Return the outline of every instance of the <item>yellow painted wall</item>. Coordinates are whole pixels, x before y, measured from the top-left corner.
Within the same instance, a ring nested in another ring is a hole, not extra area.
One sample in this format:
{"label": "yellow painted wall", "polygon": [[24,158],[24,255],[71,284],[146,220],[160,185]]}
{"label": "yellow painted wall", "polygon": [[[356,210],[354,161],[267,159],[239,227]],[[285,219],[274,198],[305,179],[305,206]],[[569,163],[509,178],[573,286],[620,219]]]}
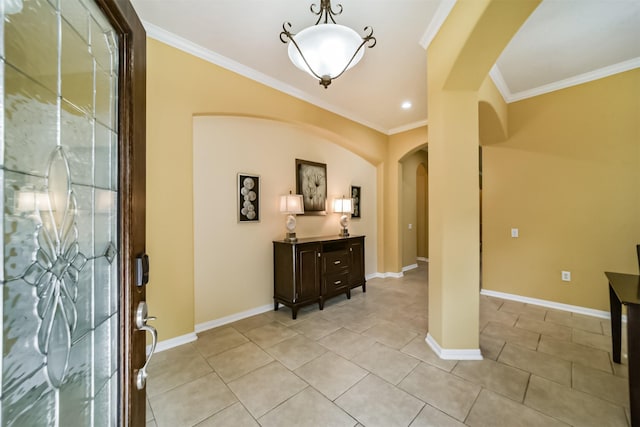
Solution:
{"label": "yellow painted wall", "polygon": [[[640,241],[640,70],[636,70],[511,104],[508,109],[510,137],[504,142],[483,147],[483,288],[492,290],[608,311],[608,287],[603,271],[638,272],[635,247]],[[572,282],[561,282],[561,270],[571,271]],[[520,237],[516,239],[509,237],[512,226],[519,228]]]}
{"label": "yellow painted wall", "polygon": [[[401,188],[401,219],[400,228],[402,235],[402,266],[406,267],[416,264],[416,260],[418,256],[418,221],[421,220],[424,225],[427,213],[423,211],[423,217],[419,219],[417,213],[418,206],[417,187],[418,187],[417,176],[418,167],[420,164],[427,165],[428,161],[427,153],[421,149],[408,155],[401,160],[402,179]],[[427,189],[423,187],[423,197],[422,201],[424,205],[424,193]],[[408,227],[411,223],[411,229]]]}
{"label": "yellow painted wall", "polygon": [[508,134],[508,105],[504,100],[490,76],[487,75],[478,93],[479,139],[481,145],[484,145],[504,141]]}
{"label": "yellow painted wall", "polygon": [[[147,248],[151,261],[151,276],[147,293],[151,314],[158,317],[156,323],[160,341],[194,332],[193,149],[193,116],[200,114],[239,115],[270,118],[281,121],[302,124],[314,129],[317,134],[350,150],[375,165],[381,164],[386,156],[387,136],[349,120],[224,69],[152,39],[148,39],[147,48],[147,197],[146,202]],[[381,233],[378,246],[383,246]]]}
{"label": "yellow painted wall", "polygon": [[[363,196],[361,200],[362,218],[350,222],[349,229],[351,235],[365,235],[365,275],[376,273],[377,228],[376,201],[376,167],[350,151],[310,132],[304,127],[276,121],[246,117],[202,116],[194,118],[194,241],[195,325],[265,306],[273,307],[273,256],[272,241],[284,239],[286,215],[279,213],[279,196],[296,190],[295,158],[325,163],[327,167],[327,190],[329,203],[333,198],[349,194],[351,184],[361,186]],[[237,223],[237,188],[236,177],[238,172],[260,175],[260,223]],[[326,216],[298,215],[296,232],[298,237],[337,235],[341,228],[339,221],[340,215],[329,210]]]}
{"label": "yellow painted wall", "polygon": [[[640,240],[638,190],[640,159],[638,125],[638,70],[510,105],[508,126],[511,137],[505,142],[485,147],[484,244],[484,288],[603,309],[600,275],[603,269],[637,272],[632,246]],[[148,39],[147,110],[147,250],[151,257],[152,273],[147,295],[162,340],[193,332],[195,321],[194,294],[193,115],[209,114],[262,117],[303,126],[307,131],[356,153],[376,167],[376,180],[377,248],[377,272],[399,272],[402,266],[399,202],[400,186],[399,160],[407,153],[427,142],[427,128],[423,127],[389,137],[255,82],[156,41]],[[571,270],[574,278],[569,292],[557,292],[560,268]],[[585,214],[575,217],[564,229],[557,213],[567,207]],[[513,226],[520,227],[521,237],[514,248],[507,231]],[[541,217],[554,217],[548,228],[540,224]],[[598,281],[598,291],[579,283]],[[543,232],[534,242],[527,242],[537,231]],[[571,262],[558,262],[566,253]],[[497,117],[505,117],[498,105]],[[561,187],[569,197],[557,194]],[[490,183],[494,194],[486,193]],[[592,292],[599,295],[590,303]],[[587,197],[582,189],[590,186]],[[574,238],[586,244],[575,244]],[[555,282],[550,287],[547,278]]]}

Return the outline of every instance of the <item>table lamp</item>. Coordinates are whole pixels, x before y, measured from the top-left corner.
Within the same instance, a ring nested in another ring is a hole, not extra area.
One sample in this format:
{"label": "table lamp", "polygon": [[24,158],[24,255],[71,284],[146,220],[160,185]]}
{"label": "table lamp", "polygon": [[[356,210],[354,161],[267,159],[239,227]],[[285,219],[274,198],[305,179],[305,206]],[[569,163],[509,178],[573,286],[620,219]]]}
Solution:
{"label": "table lamp", "polygon": [[346,198],[343,194],[342,198],[337,198],[333,200],[333,211],[337,213],[341,213],[340,223],[342,227],[342,229],[339,235],[342,237],[348,237],[349,235],[348,229],[349,215],[353,213],[354,204],[352,198]]}
{"label": "table lamp", "polygon": [[286,221],[286,225],[287,231],[285,241],[292,242],[296,242],[297,240],[295,231],[296,225],[296,221],[295,214],[304,214],[303,200],[302,195],[294,195],[290,193],[287,195],[282,195],[280,198],[280,212],[283,213],[288,214]]}

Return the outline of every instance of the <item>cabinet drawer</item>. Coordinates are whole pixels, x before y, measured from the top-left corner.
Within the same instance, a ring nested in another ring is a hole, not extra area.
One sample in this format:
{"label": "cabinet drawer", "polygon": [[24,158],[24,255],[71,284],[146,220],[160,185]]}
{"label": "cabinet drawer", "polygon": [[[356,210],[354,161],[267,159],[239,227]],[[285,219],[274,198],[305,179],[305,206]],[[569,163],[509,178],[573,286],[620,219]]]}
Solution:
{"label": "cabinet drawer", "polygon": [[345,269],[348,269],[349,265],[349,253],[345,248],[345,250],[326,252],[323,254],[324,264],[324,273],[338,273]]}
{"label": "cabinet drawer", "polygon": [[345,271],[341,273],[326,274],[323,278],[323,293],[328,295],[332,295],[336,293],[343,292],[345,288],[349,286],[349,271]]}

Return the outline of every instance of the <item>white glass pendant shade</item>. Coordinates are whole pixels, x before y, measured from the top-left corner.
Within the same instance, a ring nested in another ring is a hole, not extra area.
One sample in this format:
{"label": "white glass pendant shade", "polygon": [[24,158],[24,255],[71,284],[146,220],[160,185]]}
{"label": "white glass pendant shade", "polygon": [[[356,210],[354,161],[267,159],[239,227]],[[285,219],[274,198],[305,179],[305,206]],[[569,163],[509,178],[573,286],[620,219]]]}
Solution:
{"label": "white glass pendant shade", "polygon": [[[350,60],[363,41],[362,37],[351,28],[337,24],[320,24],[306,28],[295,35],[295,40],[312,70],[317,76],[334,78],[344,71]],[[289,42],[288,53],[291,60],[297,67],[313,76],[313,74],[296,48],[293,42]],[[347,69],[351,68],[357,64],[364,55],[364,49],[360,49]]]}

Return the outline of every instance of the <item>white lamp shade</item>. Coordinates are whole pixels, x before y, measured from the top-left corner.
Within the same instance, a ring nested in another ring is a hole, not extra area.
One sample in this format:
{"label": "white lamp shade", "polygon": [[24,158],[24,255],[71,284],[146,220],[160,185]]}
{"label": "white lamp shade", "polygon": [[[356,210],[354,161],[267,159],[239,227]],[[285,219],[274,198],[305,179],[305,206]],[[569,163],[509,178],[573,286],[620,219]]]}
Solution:
{"label": "white lamp shade", "polygon": [[337,213],[353,213],[354,204],[352,198],[336,198],[333,202],[333,211]]}
{"label": "white lamp shade", "polygon": [[[319,24],[306,28],[295,35],[295,40],[312,70],[321,77],[327,76],[333,78],[339,75],[345,68],[351,58],[362,43],[363,39],[357,32],[350,28],[339,24]],[[313,74],[292,42],[289,42],[288,53],[291,60],[298,68],[312,75]],[[347,69],[351,68],[357,64],[364,55],[364,49],[360,49]]]}
{"label": "white lamp shade", "polygon": [[39,210],[49,210],[49,201],[47,193],[43,192],[29,191],[18,191],[17,196],[15,210],[22,212],[31,212]]}
{"label": "white lamp shade", "polygon": [[302,195],[296,195],[290,194],[281,196],[280,201],[280,212],[290,214],[303,214],[304,212],[303,202]]}
{"label": "white lamp shade", "polygon": [[4,3],[4,13],[8,15],[10,14],[14,14],[19,13],[22,11],[23,7],[23,1],[21,0],[2,0]]}

